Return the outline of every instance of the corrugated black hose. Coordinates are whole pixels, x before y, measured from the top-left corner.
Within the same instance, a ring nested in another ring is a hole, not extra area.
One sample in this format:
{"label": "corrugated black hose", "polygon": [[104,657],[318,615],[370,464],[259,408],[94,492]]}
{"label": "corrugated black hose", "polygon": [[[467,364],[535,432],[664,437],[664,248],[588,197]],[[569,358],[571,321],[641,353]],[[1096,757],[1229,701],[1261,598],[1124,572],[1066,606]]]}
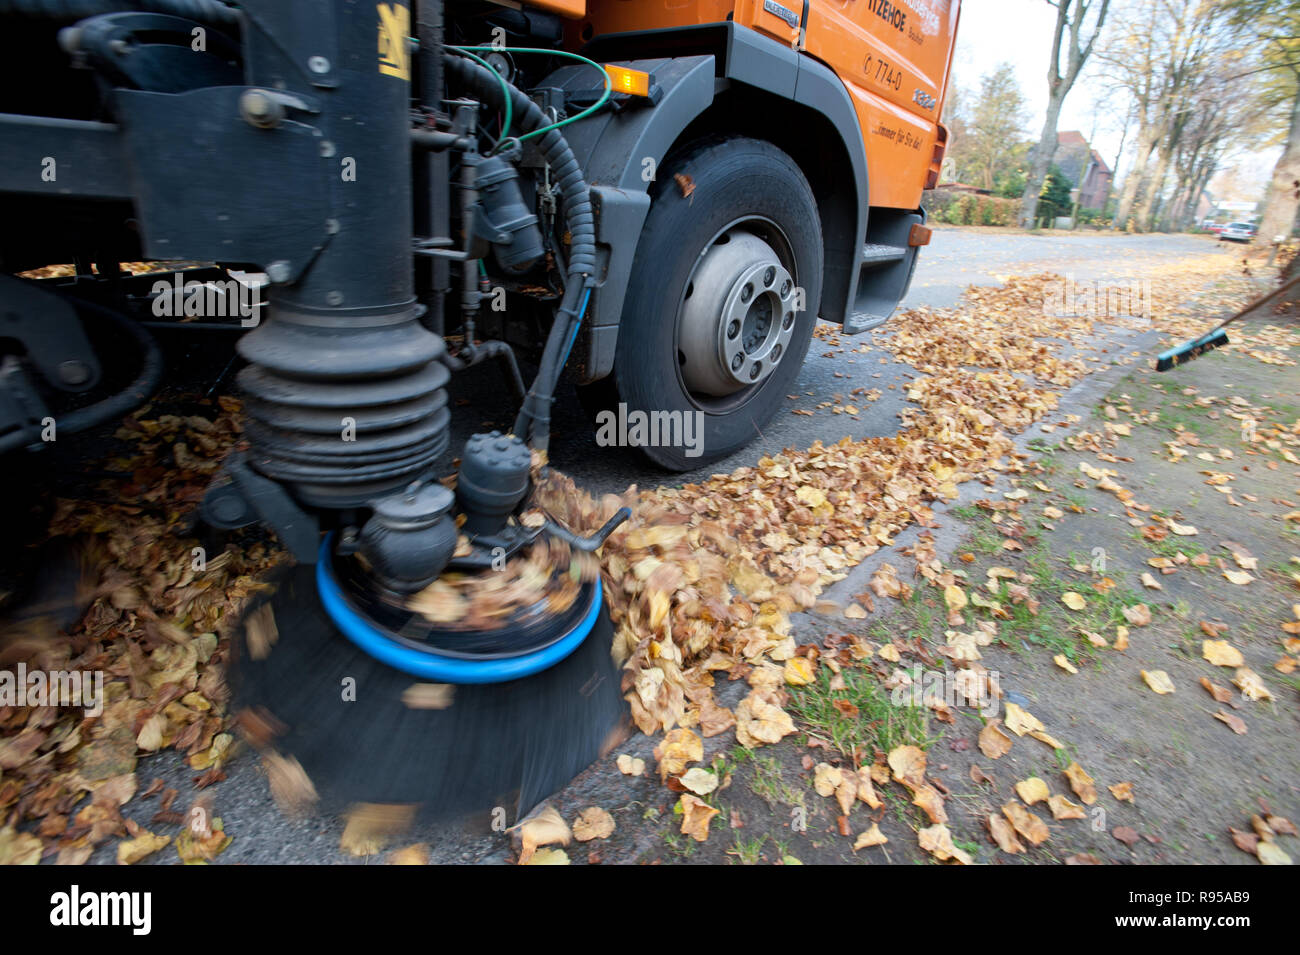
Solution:
{"label": "corrugated black hose", "polygon": [[[551,404],[570,340],[580,321],[584,290],[594,285],[596,265],[594,219],[588,187],[576,158],[562,133],[553,128],[538,138],[537,145],[549,166],[562,198],[571,242],[564,294],[545,345],[538,373],[522,405],[514,427],[515,433],[535,449],[544,450],[548,447]],[[475,96],[496,110],[504,110],[505,104],[501,82],[495,74],[469,59],[456,55],[448,55],[445,60],[446,72],[470,89]],[[507,83],[514,117],[525,131],[532,131],[552,124],[544,112],[520,89]]]}

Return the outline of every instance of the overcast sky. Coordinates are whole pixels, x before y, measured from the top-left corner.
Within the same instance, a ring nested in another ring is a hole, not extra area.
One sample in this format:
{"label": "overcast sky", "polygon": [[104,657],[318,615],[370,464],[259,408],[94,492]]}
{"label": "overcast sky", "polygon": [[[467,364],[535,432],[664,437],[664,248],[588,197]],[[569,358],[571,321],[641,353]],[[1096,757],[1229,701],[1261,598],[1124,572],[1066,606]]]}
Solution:
{"label": "overcast sky", "polygon": [[[1041,131],[1047,102],[1047,69],[1057,10],[1044,0],[962,0],[957,49],[952,72],[953,82],[967,90],[978,91],[980,77],[1007,61],[1013,65],[1027,106],[1026,137],[1036,141]],[[1066,99],[1057,130],[1079,130],[1096,148],[1108,165],[1113,166],[1121,138],[1123,98],[1116,96],[1113,109],[1106,106],[1107,89],[1085,70]],[[1243,150],[1234,160],[1241,165],[1242,180],[1257,181],[1261,191],[1266,185],[1281,148],[1269,150]],[[1136,131],[1131,128],[1125,146],[1127,152]],[[1125,172],[1131,159],[1127,155],[1119,171]]]}

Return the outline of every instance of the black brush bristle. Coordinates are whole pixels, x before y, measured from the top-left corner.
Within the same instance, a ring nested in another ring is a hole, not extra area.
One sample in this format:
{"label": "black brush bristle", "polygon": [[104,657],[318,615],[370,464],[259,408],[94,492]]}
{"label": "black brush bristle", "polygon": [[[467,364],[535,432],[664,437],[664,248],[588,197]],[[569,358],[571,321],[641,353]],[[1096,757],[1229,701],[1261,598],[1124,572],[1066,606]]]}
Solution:
{"label": "black brush bristle", "polygon": [[270,744],[277,752],[298,759],[320,796],[322,810],[339,810],[354,802],[418,804],[427,817],[443,818],[503,806],[521,816],[567,783],[601,755],[603,746],[626,719],[627,709],[620,692],[620,674],[611,657],[612,627],[604,610],[583,644],[561,663],[534,676],[505,683],[453,686],[446,709],[411,708],[402,698],[420,680],[374,660],[339,633],[319,602],[313,567],[298,566],[285,573],[272,595],[250,605],[249,614],[268,602],[279,637],[263,659],[252,659],[246,640],[237,641],[238,660],[234,679],[236,707],[265,708],[284,729]]}

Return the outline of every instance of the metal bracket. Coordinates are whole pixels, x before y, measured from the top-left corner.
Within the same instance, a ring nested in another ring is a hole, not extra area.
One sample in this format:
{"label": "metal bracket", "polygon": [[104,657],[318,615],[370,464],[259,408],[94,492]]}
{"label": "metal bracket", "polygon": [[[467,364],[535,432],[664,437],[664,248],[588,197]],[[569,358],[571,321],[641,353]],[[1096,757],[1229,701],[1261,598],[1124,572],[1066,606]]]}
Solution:
{"label": "metal bracket", "polygon": [[33,390],[19,361],[13,356],[6,356],[0,363],[0,441],[14,448],[26,446],[30,449],[41,448],[40,434],[43,420],[48,417],[49,412],[38,394]]}
{"label": "metal bracket", "polygon": [[[238,85],[241,80],[238,44],[224,33],[210,25],[167,14],[136,12],[101,14],[82,21],[61,35],[60,42],[77,60],[100,71],[116,86],[171,93],[202,87]],[[192,47],[196,30],[202,31],[204,47],[197,51]]]}
{"label": "metal bracket", "polygon": [[316,517],[302,510],[281,484],[258,474],[249,467],[242,452],[234,451],[224,460],[221,471],[206,492],[200,506],[200,515],[205,522],[214,527],[229,529],[241,527],[260,521],[270,527],[296,559],[305,564],[314,564],[318,558],[320,535],[319,523]]}
{"label": "metal bracket", "polygon": [[101,367],[74,308],[61,297],[40,288],[30,281],[0,274],[0,337],[14,338],[24,346],[28,360],[52,387],[71,393],[81,393],[93,388],[101,378]]}

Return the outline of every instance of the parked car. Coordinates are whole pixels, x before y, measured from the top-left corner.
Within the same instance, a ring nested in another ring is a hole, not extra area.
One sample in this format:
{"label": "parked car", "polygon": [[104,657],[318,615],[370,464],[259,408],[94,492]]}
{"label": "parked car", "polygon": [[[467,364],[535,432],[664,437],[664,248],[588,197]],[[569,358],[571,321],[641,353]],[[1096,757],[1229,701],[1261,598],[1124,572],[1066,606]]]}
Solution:
{"label": "parked car", "polygon": [[1255,226],[1249,223],[1234,222],[1222,227],[1218,234],[1220,241],[1227,240],[1245,242],[1249,242],[1255,237],[1257,230]]}

